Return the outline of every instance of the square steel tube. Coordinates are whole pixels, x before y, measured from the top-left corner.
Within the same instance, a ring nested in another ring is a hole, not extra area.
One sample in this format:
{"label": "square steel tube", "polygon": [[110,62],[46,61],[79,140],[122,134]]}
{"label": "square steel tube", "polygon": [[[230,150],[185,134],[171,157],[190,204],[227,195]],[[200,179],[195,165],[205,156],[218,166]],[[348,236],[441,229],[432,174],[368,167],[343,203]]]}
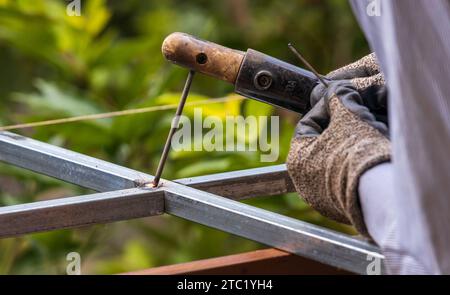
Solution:
{"label": "square steel tube", "polygon": [[[22,136],[8,132],[0,132],[0,160],[7,163],[87,188],[101,192],[138,187],[144,183],[153,181],[153,176],[107,162]],[[192,187],[212,192],[230,198],[238,199],[264,195],[267,196],[289,192],[293,192],[294,188],[284,165],[275,165],[267,167],[215,174],[204,176],[174,180],[177,182]]]}
{"label": "square steel tube", "polygon": [[[163,212],[177,216],[321,262],[356,273],[364,274],[372,261],[378,258],[381,262],[385,259],[377,247],[367,242],[336,232],[268,211],[248,205],[188,186],[189,185],[231,194],[233,189],[226,191],[226,185],[233,187],[240,199],[247,194],[256,195],[260,190],[240,188],[258,182],[258,175],[262,175],[260,181],[261,194],[267,195],[263,185],[264,181],[273,181],[269,175],[274,175],[276,180],[272,183],[281,187],[269,190],[275,193],[285,192],[290,185],[282,166],[274,166],[272,171],[259,168],[253,171],[233,172],[180,180],[180,183],[163,180],[161,188],[153,189],[141,187],[143,182],[151,181],[152,176],[146,174],[7,132],[1,132],[0,137],[0,160],[12,164],[99,191],[117,190],[111,192],[10,206],[0,208],[0,236],[16,235],[30,232],[100,223],[161,214]],[[218,183],[223,177],[223,187]]]}

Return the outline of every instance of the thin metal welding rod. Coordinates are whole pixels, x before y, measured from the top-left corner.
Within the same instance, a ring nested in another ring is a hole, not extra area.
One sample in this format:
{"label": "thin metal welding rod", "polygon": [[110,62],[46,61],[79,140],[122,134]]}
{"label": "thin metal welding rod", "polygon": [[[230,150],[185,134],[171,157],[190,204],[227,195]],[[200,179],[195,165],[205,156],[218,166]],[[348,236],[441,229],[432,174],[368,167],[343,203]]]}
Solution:
{"label": "thin metal welding rod", "polygon": [[293,53],[311,70],[325,87],[328,88],[329,85],[328,84],[309,62],[302,56],[294,46],[292,43],[289,43],[288,46]]}
{"label": "thin metal welding rod", "polygon": [[168,135],[157,169],[152,185],[153,187],[157,187],[159,183],[169,152],[170,151],[172,138],[175,132],[178,128],[180,117],[183,111],[184,106],[191,86],[195,71],[190,70],[185,84],[179,104],[175,114],[175,116],[172,122],[171,128]]}

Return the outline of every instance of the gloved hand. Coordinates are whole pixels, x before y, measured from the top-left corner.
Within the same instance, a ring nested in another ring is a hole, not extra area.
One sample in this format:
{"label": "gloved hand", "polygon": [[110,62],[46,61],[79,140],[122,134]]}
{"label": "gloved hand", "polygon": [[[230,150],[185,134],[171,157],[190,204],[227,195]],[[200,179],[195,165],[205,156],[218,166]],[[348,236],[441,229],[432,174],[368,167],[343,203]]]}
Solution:
{"label": "gloved hand", "polygon": [[287,161],[288,171],[298,192],[308,203],[322,214],[339,222],[353,225],[362,234],[368,236],[358,199],[358,184],[360,176],[367,170],[376,165],[390,160],[390,143],[387,137],[388,132],[386,124],[379,122],[365,105],[362,97],[358,90],[358,84],[353,81],[344,80],[330,81],[329,87],[319,91],[314,89],[311,100],[316,102],[312,109],[299,121],[291,146]]}
{"label": "gloved hand", "polygon": [[[333,71],[326,75],[326,79],[334,81],[343,80],[352,84],[358,91],[361,95],[364,105],[367,106],[376,119],[388,125],[387,106],[387,89],[385,85],[384,75],[381,72],[374,52],[353,63]],[[327,88],[320,84],[314,88],[314,91],[311,96],[311,105],[313,106],[322,98]]]}

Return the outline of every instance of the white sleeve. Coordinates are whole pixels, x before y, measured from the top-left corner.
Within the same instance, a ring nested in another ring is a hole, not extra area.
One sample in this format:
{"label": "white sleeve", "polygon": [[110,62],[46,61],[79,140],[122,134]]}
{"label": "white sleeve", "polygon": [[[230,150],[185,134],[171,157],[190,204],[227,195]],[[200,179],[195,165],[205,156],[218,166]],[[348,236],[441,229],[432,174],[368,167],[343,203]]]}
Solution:
{"label": "white sleeve", "polygon": [[[388,268],[394,273],[412,273],[417,272],[450,274],[450,233],[448,229],[450,222],[450,28],[450,1],[440,0],[366,0],[352,0],[352,5],[360,23],[372,48],[376,53],[389,88],[389,115],[392,146],[392,163],[389,169],[384,172],[369,171],[361,180],[360,189],[361,204],[369,227],[384,250],[389,249],[398,254],[393,257],[386,255]],[[387,225],[378,219],[385,218],[387,213],[393,221]],[[418,269],[408,266],[407,259],[414,259],[412,265],[416,265]],[[369,179],[378,185],[366,189],[366,185],[371,186],[370,181],[365,179]],[[375,177],[369,173],[382,173]],[[386,185],[388,178],[391,183]],[[388,244],[383,242],[390,239]],[[381,213],[377,210],[387,211]]]}
{"label": "white sleeve", "polygon": [[359,198],[366,226],[371,236],[381,249],[385,257],[385,262],[388,274],[427,274],[427,271],[413,253],[409,253],[408,244],[402,243],[398,240],[398,215],[399,208],[396,208],[394,187],[393,166],[391,163],[384,163],[373,168],[367,171],[361,176],[359,184]]}

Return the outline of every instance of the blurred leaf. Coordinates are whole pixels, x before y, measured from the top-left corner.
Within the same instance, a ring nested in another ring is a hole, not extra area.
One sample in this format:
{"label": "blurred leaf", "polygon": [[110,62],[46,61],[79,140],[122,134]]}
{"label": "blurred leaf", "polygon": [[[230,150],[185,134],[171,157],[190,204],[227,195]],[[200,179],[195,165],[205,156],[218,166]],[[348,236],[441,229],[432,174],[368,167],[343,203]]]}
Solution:
{"label": "blurred leaf", "polygon": [[42,80],[36,80],[36,88],[40,91],[40,95],[32,94],[20,94],[18,93],[14,95],[15,99],[19,102],[21,102],[29,106],[32,110],[41,112],[45,111],[59,114],[63,113],[68,116],[76,116],[99,113],[100,109],[96,107],[92,104],[61,90],[53,83]]}

